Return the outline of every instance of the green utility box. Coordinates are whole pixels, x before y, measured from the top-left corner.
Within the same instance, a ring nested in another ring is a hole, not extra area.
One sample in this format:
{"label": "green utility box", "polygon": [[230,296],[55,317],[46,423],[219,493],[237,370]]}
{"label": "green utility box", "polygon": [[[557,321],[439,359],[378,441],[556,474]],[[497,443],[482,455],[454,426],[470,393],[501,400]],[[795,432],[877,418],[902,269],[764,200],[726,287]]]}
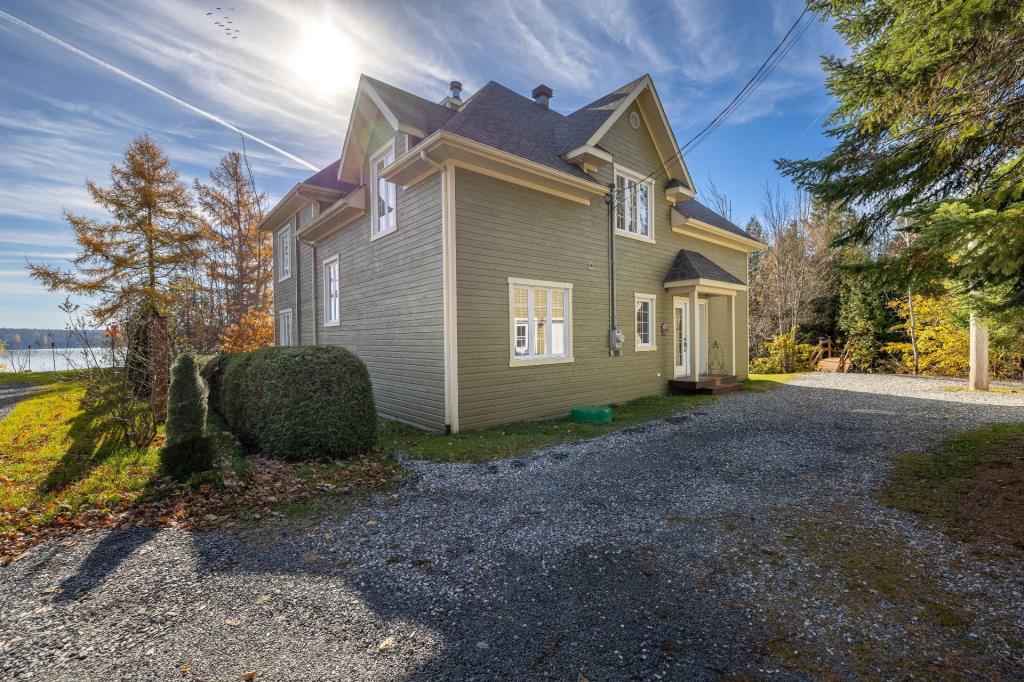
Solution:
{"label": "green utility box", "polygon": [[571,418],[573,422],[590,423],[611,423],[613,420],[613,412],[611,406],[578,406],[571,409]]}

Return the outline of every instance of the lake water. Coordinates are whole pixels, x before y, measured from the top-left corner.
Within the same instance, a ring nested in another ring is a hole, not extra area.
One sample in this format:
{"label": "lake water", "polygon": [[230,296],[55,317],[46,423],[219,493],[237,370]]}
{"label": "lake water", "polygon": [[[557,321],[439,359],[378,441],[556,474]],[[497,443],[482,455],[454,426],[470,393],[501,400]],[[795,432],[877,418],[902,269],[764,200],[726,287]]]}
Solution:
{"label": "lake water", "polygon": [[[6,351],[0,354],[0,362],[6,365],[3,371],[10,372],[24,370],[47,372],[55,370],[59,371],[84,367],[83,349],[71,348],[73,349],[41,349]],[[109,357],[104,353],[96,352],[96,364],[109,367]]]}

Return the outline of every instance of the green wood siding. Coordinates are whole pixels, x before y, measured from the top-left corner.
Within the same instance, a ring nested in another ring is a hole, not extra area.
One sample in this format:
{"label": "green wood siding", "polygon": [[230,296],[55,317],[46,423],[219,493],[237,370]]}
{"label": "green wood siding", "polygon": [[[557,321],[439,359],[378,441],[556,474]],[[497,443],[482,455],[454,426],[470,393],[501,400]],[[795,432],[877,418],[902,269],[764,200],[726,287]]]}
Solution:
{"label": "green wood siding", "polygon": [[[672,321],[672,296],[664,289],[663,278],[680,248],[702,253],[745,282],[747,254],[671,232],[669,203],[664,199],[665,176],[657,177],[652,205],[655,244],[616,236],[618,323],[626,338],[621,357],[608,356],[609,303],[608,218],[605,204],[600,198],[585,206],[461,169],[456,172],[456,203],[459,393],[460,425],[465,429],[568,413],[573,405],[615,403],[664,392],[673,372],[672,335],[661,336],[660,323]],[[508,277],[573,283],[573,363],[509,367]],[[600,142],[621,165],[644,176],[661,162],[645,127],[633,131],[626,113]],[[657,351],[635,351],[634,293],[657,295],[655,326]],[[726,353],[730,352],[725,300],[712,297],[709,312],[709,341],[718,340]],[[746,377],[746,294],[736,296],[737,375]],[[606,186],[614,180],[610,165],[595,175]]]}

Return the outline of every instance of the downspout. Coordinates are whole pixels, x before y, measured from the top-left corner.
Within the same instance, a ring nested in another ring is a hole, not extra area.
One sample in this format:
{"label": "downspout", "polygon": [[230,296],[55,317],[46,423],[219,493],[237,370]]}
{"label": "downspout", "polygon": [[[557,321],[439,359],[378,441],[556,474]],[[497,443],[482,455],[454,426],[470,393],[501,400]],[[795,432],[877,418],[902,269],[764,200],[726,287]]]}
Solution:
{"label": "downspout", "polygon": [[317,303],[318,299],[317,292],[317,250],[314,242],[309,242],[311,247],[311,285],[312,307],[313,314],[312,318],[313,342],[314,346],[318,345],[318,333],[319,319],[317,308]]}
{"label": "downspout", "polygon": [[609,244],[609,284],[610,306],[609,356],[617,356],[621,354],[622,335],[618,328],[617,317],[616,259],[615,230],[615,217],[614,213],[615,203],[615,188],[613,184],[605,198],[608,210]]}
{"label": "downspout", "polygon": [[301,297],[300,293],[301,285],[301,243],[297,235],[298,229],[300,224],[298,212],[294,219],[294,226],[292,231],[294,244],[293,247],[294,252],[293,259],[295,270],[295,287],[293,315],[294,317],[294,334],[297,346],[302,346],[301,307]]}

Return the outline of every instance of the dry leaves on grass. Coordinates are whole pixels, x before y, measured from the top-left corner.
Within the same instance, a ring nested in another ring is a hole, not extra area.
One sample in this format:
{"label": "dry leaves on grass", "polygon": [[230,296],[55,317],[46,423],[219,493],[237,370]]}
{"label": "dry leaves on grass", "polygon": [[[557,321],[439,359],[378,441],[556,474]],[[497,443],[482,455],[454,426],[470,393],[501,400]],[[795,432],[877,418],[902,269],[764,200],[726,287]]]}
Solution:
{"label": "dry leaves on grass", "polygon": [[292,463],[264,457],[250,457],[252,475],[245,479],[227,476],[220,485],[205,483],[195,487],[159,478],[143,496],[127,496],[109,508],[77,510],[65,508],[43,524],[38,522],[38,511],[24,507],[17,510],[0,512],[0,527],[11,529],[0,534],[0,565],[7,565],[33,546],[45,540],[90,531],[138,526],[164,526],[203,531],[239,522],[284,515],[281,509],[297,503],[311,502],[320,497],[343,496],[376,491],[397,482],[400,471],[388,460],[378,456],[339,462],[314,462]]}

